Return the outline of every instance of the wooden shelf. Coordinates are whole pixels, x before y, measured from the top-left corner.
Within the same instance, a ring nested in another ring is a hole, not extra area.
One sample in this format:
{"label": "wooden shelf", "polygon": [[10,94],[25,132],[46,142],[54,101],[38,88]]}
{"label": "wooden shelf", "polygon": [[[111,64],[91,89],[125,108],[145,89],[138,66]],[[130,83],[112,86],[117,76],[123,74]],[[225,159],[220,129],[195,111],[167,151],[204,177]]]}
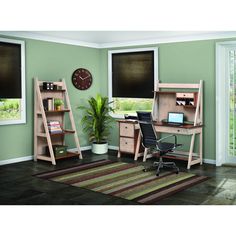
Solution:
{"label": "wooden shelf", "polygon": [[[61,110],[55,110],[45,111],[46,114],[55,114],[69,112],[71,111],[68,109],[63,109]],[[38,115],[42,115],[42,112],[38,111],[37,114]]]}
{"label": "wooden shelf", "polygon": [[[62,89],[54,90],[43,90],[43,83],[48,81],[39,81],[35,77],[35,89],[34,116],[34,160],[40,159],[41,160],[50,161],[54,165],[56,165],[56,160],[58,159],[70,157],[75,156],[79,156],[80,159],[82,159],[82,154],[80,150],[80,146],[78,136],[76,130],[75,122],[73,116],[68,93],[66,86],[65,80],[60,81],[48,82]],[[66,144],[66,139],[65,135],[69,135],[68,134],[72,135],[73,140],[76,147],[79,153],[74,153],[68,152],[65,156],[57,158],[54,153],[46,154],[45,156],[45,146],[48,146],[51,151],[54,145],[65,146]],[[55,99],[60,99],[63,101],[64,105],[62,110],[53,110],[45,111],[44,101],[50,98]],[[50,129],[54,126],[56,127],[60,127],[59,132],[62,128],[62,131],[57,133],[49,133]],[[65,123],[65,113],[68,113],[68,119]]]}
{"label": "wooden shelf", "polygon": [[65,92],[66,90],[65,89],[55,90],[45,90],[41,88],[40,91],[40,92],[51,93],[61,92]]}
{"label": "wooden shelf", "polygon": [[[194,108],[195,110],[196,106],[194,105],[183,105],[184,108]],[[176,105],[179,106],[181,105]]]}
{"label": "wooden shelf", "polygon": [[[171,155],[165,155],[163,156],[162,157],[162,158],[169,159],[179,160],[184,161],[188,161],[188,156],[176,155],[177,156]],[[158,154],[154,154],[152,155],[159,158],[161,156]],[[198,157],[193,156],[192,159],[193,160],[198,160]]]}
{"label": "wooden shelf", "polygon": [[[73,134],[76,132],[73,130],[63,130],[62,132],[58,133],[50,133],[49,131],[50,136],[60,136],[68,134]],[[46,136],[47,138],[46,133],[38,133],[37,136],[40,137],[45,137],[46,139]]]}
{"label": "wooden shelf", "polygon": [[153,91],[154,93],[163,94],[176,94],[176,91]]}
{"label": "wooden shelf", "polygon": [[68,109],[63,109],[61,110],[55,110],[45,111],[46,114],[50,114],[59,113],[70,112],[70,110]]}
{"label": "wooden shelf", "polygon": [[[67,154],[63,156],[57,157],[54,158],[57,159],[63,159],[72,157],[76,157],[80,156],[80,153],[76,153],[67,151]],[[37,159],[42,160],[46,160],[51,161],[51,157],[47,155],[43,154],[41,154],[37,156]]]}
{"label": "wooden shelf", "polygon": [[57,136],[69,134],[73,134],[76,132],[73,130],[64,130],[60,133],[50,133],[50,136]]}

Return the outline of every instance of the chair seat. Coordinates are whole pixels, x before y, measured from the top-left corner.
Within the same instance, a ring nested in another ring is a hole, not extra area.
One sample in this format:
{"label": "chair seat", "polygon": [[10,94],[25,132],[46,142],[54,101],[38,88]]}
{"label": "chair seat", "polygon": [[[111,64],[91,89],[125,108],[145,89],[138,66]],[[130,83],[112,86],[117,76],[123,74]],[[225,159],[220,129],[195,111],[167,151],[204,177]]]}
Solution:
{"label": "chair seat", "polygon": [[164,152],[168,151],[167,152],[174,149],[172,148],[175,148],[175,144],[166,142],[159,142],[158,145],[159,150],[162,151],[166,151]]}

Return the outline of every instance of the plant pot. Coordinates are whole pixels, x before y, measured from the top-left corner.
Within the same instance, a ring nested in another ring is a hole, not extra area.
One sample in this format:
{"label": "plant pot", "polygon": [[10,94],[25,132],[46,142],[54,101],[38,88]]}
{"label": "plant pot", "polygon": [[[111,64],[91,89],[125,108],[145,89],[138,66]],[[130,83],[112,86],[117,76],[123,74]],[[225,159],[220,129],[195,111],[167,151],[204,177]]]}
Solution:
{"label": "plant pot", "polygon": [[61,106],[56,106],[56,110],[59,111],[61,110]]}
{"label": "plant pot", "polygon": [[104,154],[108,152],[108,144],[107,142],[101,143],[97,143],[93,142],[92,145],[92,152],[96,154]]}

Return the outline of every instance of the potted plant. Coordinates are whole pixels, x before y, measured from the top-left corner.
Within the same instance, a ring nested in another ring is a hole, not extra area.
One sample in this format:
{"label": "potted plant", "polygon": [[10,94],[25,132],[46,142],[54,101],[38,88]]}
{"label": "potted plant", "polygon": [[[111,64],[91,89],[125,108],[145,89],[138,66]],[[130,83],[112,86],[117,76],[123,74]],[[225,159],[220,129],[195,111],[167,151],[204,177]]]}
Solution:
{"label": "potted plant", "polygon": [[54,100],[54,104],[55,110],[61,110],[61,107],[64,103],[62,99],[57,98],[55,99]]}
{"label": "potted plant", "polygon": [[109,115],[109,112],[114,110],[109,106],[108,98],[104,97],[99,94],[98,93],[96,97],[91,97],[88,101],[88,106],[80,106],[79,109],[85,110],[85,114],[82,119],[81,122],[83,126],[83,130],[89,135],[89,139],[92,143],[92,152],[98,154],[102,154],[107,153],[108,149],[108,143],[107,139],[110,132],[111,124],[111,123],[114,119]]}

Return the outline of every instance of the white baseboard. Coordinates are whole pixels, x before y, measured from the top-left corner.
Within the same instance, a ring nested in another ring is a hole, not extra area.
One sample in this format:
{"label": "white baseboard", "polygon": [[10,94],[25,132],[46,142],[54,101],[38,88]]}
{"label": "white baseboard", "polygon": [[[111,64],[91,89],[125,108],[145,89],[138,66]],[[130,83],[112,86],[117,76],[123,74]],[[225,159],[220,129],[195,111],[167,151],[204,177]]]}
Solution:
{"label": "white baseboard", "polygon": [[[85,147],[81,147],[81,151],[91,150],[92,149],[91,146],[83,146]],[[73,152],[77,151],[77,148],[70,148],[72,149],[68,149],[68,151],[73,151],[71,152],[75,151]]]}
{"label": "white baseboard", "polygon": [[216,165],[216,160],[210,159],[203,159],[203,163],[209,164],[213,164]]}
{"label": "white baseboard", "polygon": [[120,147],[116,146],[108,145],[108,148],[112,150],[117,150],[118,152],[119,148]]}
{"label": "white baseboard", "polygon": [[0,166],[3,165],[11,164],[25,161],[33,160],[33,156],[25,156],[26,157],[11,158],[13,159],[1,160],[0,162]]}

